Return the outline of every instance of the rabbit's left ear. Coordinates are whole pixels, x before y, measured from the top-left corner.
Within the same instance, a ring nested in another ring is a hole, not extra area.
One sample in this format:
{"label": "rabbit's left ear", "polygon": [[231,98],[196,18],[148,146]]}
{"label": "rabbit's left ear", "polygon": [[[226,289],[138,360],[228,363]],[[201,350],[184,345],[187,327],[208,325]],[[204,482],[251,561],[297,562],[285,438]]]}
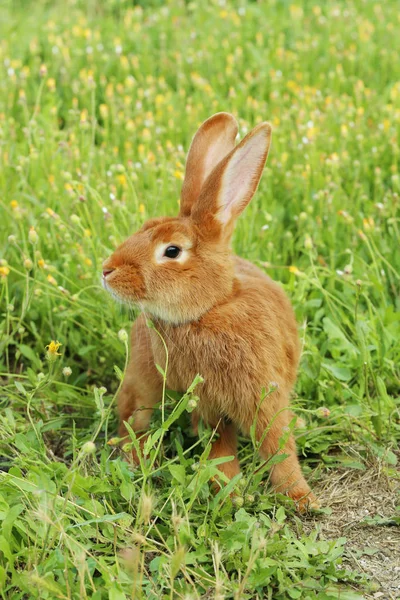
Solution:
{"label": "rabbit's left ear", "polygon": [[272,129],[270,123],[264,122],[254,128],[216,167],[209,176],[192,211],[192,218],[200,224],[212,215],[214,221],[215,221],[230,234],[235,220],[251,200],[258,186],[268,154],[271,141]]}
{"label": "rabbit's left ear", "polygon": [[194,137],[188,153],[185,176],[181,193],[181,197],[180,216],[186,217],[190,215],[193,206],[198,199],[204,183],[211,172],[217,165],[235,146],[235,140],[238,130],[237,122],[230,113],[220,112],[207,119],[199,128]]}

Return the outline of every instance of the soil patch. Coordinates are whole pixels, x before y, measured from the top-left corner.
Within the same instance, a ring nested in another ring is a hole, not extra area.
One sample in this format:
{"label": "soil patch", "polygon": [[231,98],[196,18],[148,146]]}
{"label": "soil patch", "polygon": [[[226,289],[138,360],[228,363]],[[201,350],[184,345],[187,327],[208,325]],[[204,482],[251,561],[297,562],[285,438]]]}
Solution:
{"label": "soil patch", "polygon": [[339,470],[325,473],[319,481],[313,484],[314,491],[321,500],[323,506],[331,508],[332,514],[328,516],[317,516],[306,523],[306,528],[316,527],[320,530],[322,538],[329,539],[343,537],[347,539],[344,565],[365,574],[373,581],[373,591],[364,596],[369,599],[380,600],[400,600],[400,529],[398,525],[400,498],[400,476],[393,478],[386,475],[377,467],[364,471],[344,471]]}

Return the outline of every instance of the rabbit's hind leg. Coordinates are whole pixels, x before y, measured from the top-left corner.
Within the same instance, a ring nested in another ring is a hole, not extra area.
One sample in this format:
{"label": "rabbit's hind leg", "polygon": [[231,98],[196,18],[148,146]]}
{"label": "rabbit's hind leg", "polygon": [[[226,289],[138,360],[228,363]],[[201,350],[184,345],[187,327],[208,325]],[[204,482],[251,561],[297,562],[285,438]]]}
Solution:
{"label": "rabbit's hind leg", "polygon": [[[208,413],[208,419],[203,419],[211,428],[215,430],[211,443],[212,444],[209,456],[209,460],[231,456],[232,459],[218,465],[218,469],[225,474],[228,479],[231,479],[240,472],[240,466],[237,457],[237,435],[235,425],[231,422],[222,418],[218,420],[215,416],[213,417]],[[197,436],[199,420],[202,418],[197,410],[192,413],[192,428]],[[216,489],[220,489],[221,483],[217,476],[214,482]]]}
{"label": "rabbit's hind leg", "polygon": [[236,428],[233,423],[221,420],[216,428],[217,438],[212,443],[212,448],[208,459],[214,459],[223,457],[234,456],[231,460],[218,465],[218,469],[225,474],[228,479],[231,479],[240,472],[240,467],[237,455],[237,437]]}
{"label": "rabbit's hind leg", "polygon": [[[271,482],[276,492],[285,493],[295,501],[300,511],[304,511],[307,508],[318,508],[319,504],[306,481],[301,471],[300,464],[298,459],[294,437],[291,433],[284,447],[280,449],[280,440],[285,434],[285,430],[288,426],[291,414],[287,411],[283,411],[269,422],[263,419],[263,414],[259,415],[257,427],[257,435],[260,440],[263,439],[260,449],[260,453],[263,459],[268,460],[272,456],[280,454],[285,454],[288,456],[284,460],[273,466],[270,473]],[[264,438],[265,429],[267,432]]]}

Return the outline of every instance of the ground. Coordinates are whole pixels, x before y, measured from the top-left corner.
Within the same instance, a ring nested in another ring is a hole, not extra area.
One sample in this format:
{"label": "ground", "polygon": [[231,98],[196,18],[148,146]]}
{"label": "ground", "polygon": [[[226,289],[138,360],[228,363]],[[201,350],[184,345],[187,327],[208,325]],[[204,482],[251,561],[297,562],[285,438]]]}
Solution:
{"label": "ground", "polygon": [[318,527],[321,536],[329,539],[343,537],[347,539],[344,556],[344,565],[366,574],[374,584],[373,589],[365,598],[397,599],[400,595],[400,541],[399,520],[394,520],[398,499],[400,484],[397,479],[389,478],[380,471],[377,465],[364,471],[355,471],[342,470],[326,472],[314,487],[323,505],[331,509],[331,514],[320,518],[311,519],[309,523],[310,527]]}

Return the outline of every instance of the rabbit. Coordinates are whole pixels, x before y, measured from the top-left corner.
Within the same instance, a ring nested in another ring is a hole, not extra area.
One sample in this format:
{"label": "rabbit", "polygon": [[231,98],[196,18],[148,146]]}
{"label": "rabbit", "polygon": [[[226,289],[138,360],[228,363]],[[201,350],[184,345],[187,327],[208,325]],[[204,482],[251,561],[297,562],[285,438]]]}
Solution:
{"label": "rabbit", "polygon": [[[194,136],[188,154],[178,217],[152,218],[116,249],[103,264],[103,284],[118,300],[139,306],[142,312],[133,325],[131,335],[131,356],[118,399],[118,409],[120,420],[119,437],[128,438],[125,422],[129,422],[143,445],[154,405],[162,398],[163,379],[155,365],[165,366],[165,342],[168,352],[167,388],[184,393],[199,372],[204,380],[196,389],[199,399],[193,415],[194,428],[200,418],[217,432],[209,458],[234,457],[218,466],[229,480],[241,472],[237,456],[237,430],[248,435],[256,418],[255,434],[260,443],[260,456],[266,460],[275,453],[284,452],[288,458],[272,467],[270,478],[275,490],[289,495],[301,510],[318,507],[318,503],[300,469],[294,438],[290,435],[283,450],[279,448],[279,441],[293,417],[289,407],[290,393],[295,382],[300,353],[299,337],[293,309],[283,290],[255,265],[233,254],[230,243],[236,219],[250,202],[259,184],[271,143],[271,125],[265,121],[259,124],[235,146],[238,129],[235,117],[221,111],[205,121]],[[272,381],[275,389],[260,403],[262,390],[269,389]],[[147,317],[151,318],[156,330],[147,327]],[[134,450],[132,459],[137,462],[138,458]]]}

